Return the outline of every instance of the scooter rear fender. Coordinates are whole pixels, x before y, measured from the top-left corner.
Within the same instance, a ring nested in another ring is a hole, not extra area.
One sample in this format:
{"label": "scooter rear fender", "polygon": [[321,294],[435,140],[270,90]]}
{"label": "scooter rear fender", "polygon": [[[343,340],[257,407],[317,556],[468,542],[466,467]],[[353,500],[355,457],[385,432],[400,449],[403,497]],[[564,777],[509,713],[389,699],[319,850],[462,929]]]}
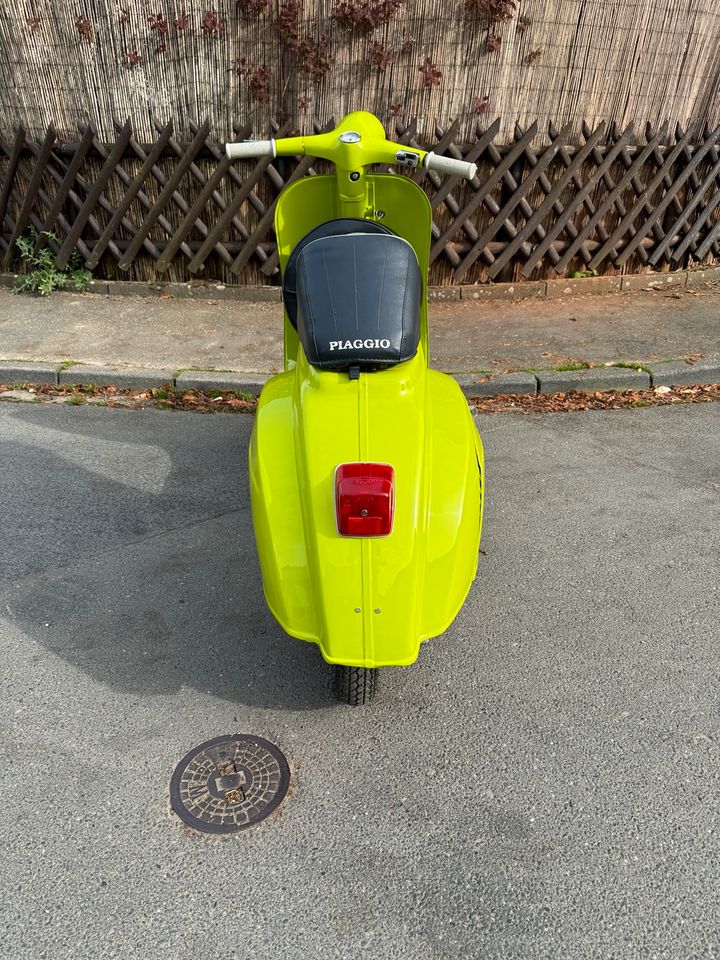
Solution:
{"label": "scooter rear fender", "polygon": [[[352,380],[345,374],[317,371],[308,364],[300,348],[297,367],[268,381],[261,395],[249,450],[252,511],[265,594],[270,610],[288,634],[317,644],[327,662],[368,667],[411,664],[416,658],[422,641],[445,631],[460,610],[476,572],[482,516],[484,466],[482,445],[463,395],[454,379],[426,368],[422,352],[408,362]],[[345,538],[337,533],[334,499],[334,477],[338,464],[357,461],[390,463],[396,471],[395,516],[391,535],[380,538]]]}

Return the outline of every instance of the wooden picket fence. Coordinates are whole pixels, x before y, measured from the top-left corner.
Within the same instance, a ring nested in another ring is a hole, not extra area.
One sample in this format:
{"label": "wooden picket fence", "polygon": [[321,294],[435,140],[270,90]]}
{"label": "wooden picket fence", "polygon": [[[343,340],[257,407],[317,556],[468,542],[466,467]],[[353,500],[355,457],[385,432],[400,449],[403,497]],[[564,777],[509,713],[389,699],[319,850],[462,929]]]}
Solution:
{"label": "wooden picket fence", "polygon": [[[580,272],[607,274],[679,268],[720,256],[720,128],[701,131],[648,127],[643,131],[583,125],[582,143],[568,143],[572,124],[539,132],[537,123],[516,131],[512,144],[497,143],[500,120],[478,130],[474,143],[457,145],[456,128],[436,129],[436,152],[477,162],[479,174],[472,183],[420,171],[412,174],[429,194],[433,215],[430,283],[441,284],[531,280]],[[218,280],[227,283],[277,283],[280,277],[272,224],[275,202],[284,185],[327,168],[310,158],[231,163],[210,135],[210,124],[192,125],[193,141],[181,144],[174,139],[172,123],[155,124],[157,136],[152,144],[138,143],[128,122],[118,126],[115,143],[100,142],[91,126],[84,126],[76,143],[60,140],[51,126],[41,142],[31,141],[20,128],[10,140],[0,137],[0,244],[3,270],[24,269],[15,240],[31,231],[36,233],[35,249],[50,248],[58,269],[67,267],[74,250],[97,276],[114,279]],[[416,123],[392,131],[398,141],[416,147]],[[237,140],[252,136],[250,125],[235,127]],[[283,136],[288,128],[274,123],[271,135]]]}

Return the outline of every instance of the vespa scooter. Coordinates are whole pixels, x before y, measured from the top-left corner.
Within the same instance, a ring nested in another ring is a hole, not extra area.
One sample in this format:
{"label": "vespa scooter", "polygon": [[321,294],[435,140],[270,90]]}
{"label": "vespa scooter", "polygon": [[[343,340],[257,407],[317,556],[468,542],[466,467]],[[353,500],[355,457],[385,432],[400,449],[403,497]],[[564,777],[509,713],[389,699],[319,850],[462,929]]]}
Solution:
{"label": "vespa scooter", "polygon": [[425,193],[409,177],[369,170],[374,163],[427,169],[472,180],[476,165],[387,141],[381,122],[367,112],[352,112],[329,134],[226,144],[228,157],[311,156],[333,162],[336,173],[302,178],[287,186],[276,203],[275,222],[284,298],[284,372],[268,380],[260,396],[249,451],[252,515],[266,601],[277,622],[291,636],[317,644],[324,659],[335,666],[335,687],[340,700],[356,706],[373,699],[378,668],[414,663],[422,642],[447,630],[462,606],[476,573],[484,498],[484,450],[464,396],[454,379],[428,368],[427,282],[432,213]]}

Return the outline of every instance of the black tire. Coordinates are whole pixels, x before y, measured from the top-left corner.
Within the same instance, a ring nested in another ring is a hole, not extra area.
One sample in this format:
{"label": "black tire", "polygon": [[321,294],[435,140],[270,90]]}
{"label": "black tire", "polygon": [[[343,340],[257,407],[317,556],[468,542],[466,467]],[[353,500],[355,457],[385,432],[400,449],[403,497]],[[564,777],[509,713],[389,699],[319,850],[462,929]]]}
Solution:
{"label": "black tire", "polygon": [[377,672],[376,668],[353,667],[340,665],[335,665],[335,691],[339,700],[352,706],[363,706],[371,703],[375,695],[376,690]]}

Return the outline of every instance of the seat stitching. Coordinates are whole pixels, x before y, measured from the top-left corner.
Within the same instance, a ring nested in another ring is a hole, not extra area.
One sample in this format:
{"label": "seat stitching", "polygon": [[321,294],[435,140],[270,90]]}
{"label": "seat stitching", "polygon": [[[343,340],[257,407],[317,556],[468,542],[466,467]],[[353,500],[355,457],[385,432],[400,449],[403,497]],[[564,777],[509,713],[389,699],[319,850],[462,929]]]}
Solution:
{"label": "seat stitching", "polygon": [[356,332],[359,333],[359,325],[358,302],[359,299],[357,295],[358,286],[357,269],[357,242],[353,241],[352,245],[353,253],[354,282],[355,300],[355,308]]}
{"label": "seat stitching", "polygon": [[377,332],[379,333],[381,329],[380,325],[381,321],[381,309],[383,298],[383,294],[385,278],[387,266],[387,257],[385,257],[384,261],[382,278],[381,279],[380,292],[378,304],[377,327]]}
{"label": "seat stitching", "polygon": [[400,350],[399,357],[403,358],[403,349],[405,338],[405,323],[404,319],[405,315],[405,307],[408,290],[408,279],[411,261],[408,259],[406,271],[406,281],[404,285],[403,298],[401,312],[401,329]]}

